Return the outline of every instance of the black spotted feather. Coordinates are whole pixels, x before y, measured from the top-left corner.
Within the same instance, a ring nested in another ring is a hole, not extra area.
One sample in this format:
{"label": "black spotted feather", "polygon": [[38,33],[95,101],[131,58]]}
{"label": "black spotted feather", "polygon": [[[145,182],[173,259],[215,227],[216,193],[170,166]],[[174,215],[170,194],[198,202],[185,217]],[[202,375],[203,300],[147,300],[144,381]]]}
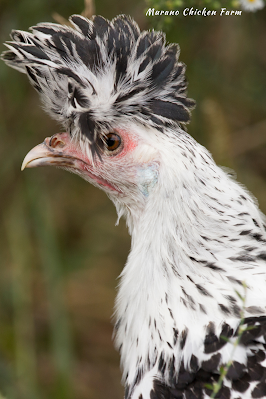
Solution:
{"label": "black spotted feather", "polygon": [[[185,66],[178,61],[179,49],[178,45],[167,45],[163,32],[147,31],[140,32],[139,27],[131,18],[123,15],[117,17],[111,21],[97,15],[91,20],[74,14],[70,20],[74,28],[51,23],[39,24],[31,28],[33,33],[13,31],[11,36],[13,41],[6,44],[8,49],[1,57],[9,65],[27,74],[34,88],[40,93],[46,109],[53,117],[61,122],[75,134],[75,129],[81,128],[81,132],[90,142],[94,146],[100,127],[111,125],[122,116],[132,118],[141,123],[155,127],[188,123],[190,118],[190,111],[195,102],[186,96]],[[108,90],[106,90],[106,81],[102,78],[109,73]],[[102,109],[101,117],[97,116]],[[105,98],[109,98],[108,105]]]}
{"label": "black spotted feather", "polygon": [[[205,353],[209,354],[209,358],[202,362],[193,355],[192,356],[189,366],[184,367],[184,361],[182,360],[179,370],[178,376],[176,380],[172,379],[172,384],[170,385],[163,382],[166,370],[172,368],[174,361],[166,363],[160,356],[159,369],[160,373],[154,382],[150,397],[152,399],[203,399],[212,397],[213,391],[210,387],[219,380],[221,366],[225,366],[221,361],[221,348],[225,346],[229,340],[233,337],[233,332],[229,325],[225,323],[221,333],[218,337],[211,330],[211,325],[205,339]],[[248,328],[243,334],[240,343],[240,347],[245,347],[248,354],[246,362],[241,363],[237,361],[233,361],[226,374],[224,379],[221,384],[221,389],[214,397],[219,399],[266,398],[266,356],[265,352],[266,342],[266,316],[246,318],[243,325]],[[237,336],[238,329],[234,335]],[[172,371],[173,376],[176,373]]]}

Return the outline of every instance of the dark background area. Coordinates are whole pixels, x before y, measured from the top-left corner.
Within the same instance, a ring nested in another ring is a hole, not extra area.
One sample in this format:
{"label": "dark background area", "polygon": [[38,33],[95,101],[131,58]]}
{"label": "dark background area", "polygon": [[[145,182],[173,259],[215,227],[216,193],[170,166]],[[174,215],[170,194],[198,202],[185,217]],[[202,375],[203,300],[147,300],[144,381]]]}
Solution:
{"label": "dark background area", "polygon": [[[130,241],[124,221],[115,227],[116,218],[115,209],[104,193],[75,176],[53,168],[30,169],[20,173],[22,159],[31,148],[61,129],[42,111],[37,94],[30,85],[26,77],[11,69],[1,62],[0,67],[0,277],[0,391],[6,399],[114,399],[124,397],[120,381],[119,356],[113,348],[111,318],[118,279],[130,247]],[[168,41],[180,43],[181,60],[186,63],[190,97],[196,99],[197,107],[193,112],[192,122],[188,128],[189,133],[210,150],[218,164],[232,168],[241,182],[257,197],[262,211],[266,211],[266,9],[253,13],[245,13],[240,17],[171,17],[171,23],[166,24]],[[84,7],[83,0],[70,1],[36,0],[0,0],[0,42],[8,40],[11,29],[25,29],[39,22],[52,21],[52,13],[56,12],[66,18],[73,13],[80,13]],[[157,17],[145,17],[146,4],[142,1],[96,0],[96,12],[110,19],[120,13],[132,14],[142,29],[155,28],[160,22]]]}

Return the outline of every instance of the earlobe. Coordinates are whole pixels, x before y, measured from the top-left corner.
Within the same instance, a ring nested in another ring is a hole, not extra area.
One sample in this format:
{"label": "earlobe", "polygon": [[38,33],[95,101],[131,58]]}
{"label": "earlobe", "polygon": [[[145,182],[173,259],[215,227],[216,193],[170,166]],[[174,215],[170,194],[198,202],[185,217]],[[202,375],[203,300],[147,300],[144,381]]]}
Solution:
{"label": "earlobe", "polygon": [[144,196],[147,197],[149,196],[152,189],[154,188],[158,181],[158,173],[159,165],[156,163],[152,163],[144,166],[139,167],[138,170],[137,174],[138,178],[138,184],[141,191]]}

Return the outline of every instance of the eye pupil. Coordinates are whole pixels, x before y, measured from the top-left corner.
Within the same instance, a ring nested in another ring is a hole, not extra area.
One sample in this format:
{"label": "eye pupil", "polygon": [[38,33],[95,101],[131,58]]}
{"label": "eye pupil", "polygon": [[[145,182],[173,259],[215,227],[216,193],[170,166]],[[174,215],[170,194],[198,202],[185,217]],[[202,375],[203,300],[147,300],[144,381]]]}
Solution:
{"label": "eye pupil", "polygon": [[113,137],[108,137],[106,140],[107,147],[110,148],[108,147],[113,147],[115,145],[116,141]]}
{"label": "eye pupil", "polygon": [[120,136],[115,133],[108,133],[105,137],[105,142],[106,146],[109,151],[113,151],[117,149],[120,145],[121,144],[121,140]]}

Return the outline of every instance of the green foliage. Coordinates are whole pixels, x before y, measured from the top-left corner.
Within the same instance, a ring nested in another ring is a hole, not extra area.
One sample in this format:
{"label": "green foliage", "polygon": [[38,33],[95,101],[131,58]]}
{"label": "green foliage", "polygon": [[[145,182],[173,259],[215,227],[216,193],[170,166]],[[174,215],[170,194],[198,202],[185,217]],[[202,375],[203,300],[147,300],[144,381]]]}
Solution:
{"label": "green foliage", "polygon": [[243,333],[252,329],[254,329],[254,326],[244,326],[245,320],[245,312],[246,302],[247,290],[247,286],[245,282],[242,283],[244,291],[244,293],[242,296],[239,292],[235,292],[240,299],[242,303],[240,314],[240,321],[237,333],[237,335],[233,340],[226,337],[222,337],[225,341],[232,344],[233,349],[229,360],[225,365],[220,367],[220,376],[218,381],[212,385],[210,384],[206,384],[206,388],[210,389],[212,391],[211,398],[215,398],[218,393],[222,387],[224,379],[225,379],[230,367],[232,364],[234,359],[234,355],[237,348],[240,344]]}

